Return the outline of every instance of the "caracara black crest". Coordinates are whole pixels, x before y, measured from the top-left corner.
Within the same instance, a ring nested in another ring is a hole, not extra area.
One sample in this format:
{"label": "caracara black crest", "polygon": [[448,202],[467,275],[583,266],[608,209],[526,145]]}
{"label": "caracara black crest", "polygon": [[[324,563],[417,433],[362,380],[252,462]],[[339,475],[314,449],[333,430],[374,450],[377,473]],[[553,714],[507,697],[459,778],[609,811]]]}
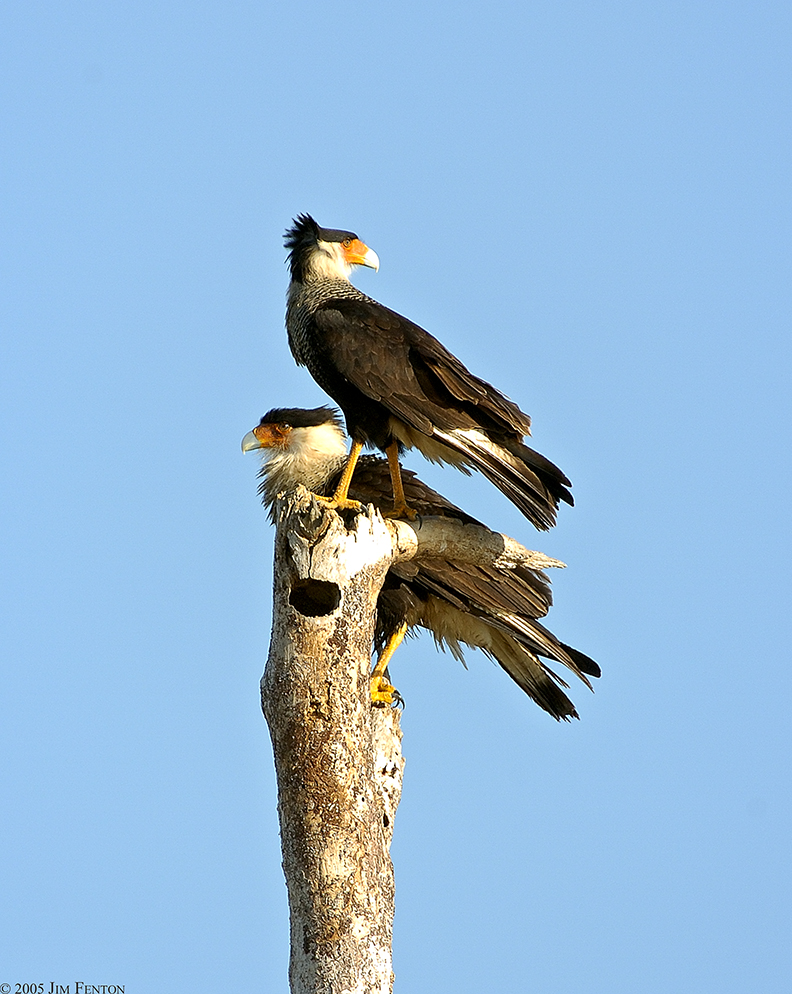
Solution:
{"label": "caracara black crest", "polygon": [[400,478],[399,455],[403,448],[417,447],[431,461],[451,463],[466,472],[475,467],[503,492],[537,528],[547,529],[555,523],[559,501],[573,504],[567,477],[551,462],[523,442],[530,429],[530,419],[520,408],[487,382],[475,376],[430,333],[354,288],[349,278],[354,266],[379,267],[378,256],[352,232],[320,227],[310,215],[300,215],[285,235],[291,273],[286,320],[290,347],[297,363],[307,367],[317,382],[341,407],[353,443],[346,474],[335,497],[342,505],[347,499],[346,489],[363,444],[372,444],[388,454],[394,498],[393,514],[415,514],[405,500]]}
{"label": "caracara black crest", "polygon": [[341,419],[337,411],[328,407],[321,406],[313,409],[289,408],[274,408],[268,411],[261,419],[260,424],[278,424],[293,428],[309,428],[331,423],[341,429]]}
{"label": "caracara black crest", "polygon": [[[431,632],[437,642],[463,661],[463,646],[478,648],[496,660],[525,693],[557,720],[577,717],[576,709],[562,688],[569,686],[544,660],[561,664],[590,687],[589,677],[600,677],[600,668],[591,658],[559,640],[538,619],[545,616],[552,602],[549,583],[543,571],[523,565],[502,569],[447,558],[421,557],[391,565],[378,599],[375,644],[380,654],[372,683],[372,699],[389,703],[389,687],[381,687],[380,676],[406,631],[421,627]],[[260,450],[264,456],[259,493],[272,514],[277,495],[294,491],[301,483],[322,496],[334,493],[346,462],[346,441],[335,412],[325,407],[308,410],[281,408],[268,412],[242,442],[243,451]],[[362,456],[350,484],[349,497],[387,512],[392,494],[388,462],[378,457]],[[421,481],[413,472],[403,471],[404,494],[421,515],[456,519],[464,524],[480,524]]]}
{"label": "caracara black crest", "polygon": [[302,279],[303,271],[303,262],[314,250],[318,242],[339,242],[357,240],[357,235],[351,232],[341,230],[321,228],[309,214],[302,214],[296,218],[291,229],[287,230],[284,237],[284,245],[289,250],[288,261],[292,278]]}

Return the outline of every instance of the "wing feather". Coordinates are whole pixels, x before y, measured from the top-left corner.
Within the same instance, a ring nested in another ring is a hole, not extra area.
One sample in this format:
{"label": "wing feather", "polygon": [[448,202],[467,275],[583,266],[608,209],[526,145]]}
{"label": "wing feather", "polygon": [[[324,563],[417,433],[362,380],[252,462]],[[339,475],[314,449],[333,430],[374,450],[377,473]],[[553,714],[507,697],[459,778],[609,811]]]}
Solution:
{"label": "wing feather", "polygon": [[414,323],[374,301],[342,298],[325,303],[314,314],[314,321],[325,339],[328,352],[340,373],[361,392],[378,401],[412,427],[431,435],[430,424],[447,431],[459,426],[470,429],[478,426],[504,436],[522,437],[530,432],[530,419],[511,401],[485,381],[475,376],[434,337]]}

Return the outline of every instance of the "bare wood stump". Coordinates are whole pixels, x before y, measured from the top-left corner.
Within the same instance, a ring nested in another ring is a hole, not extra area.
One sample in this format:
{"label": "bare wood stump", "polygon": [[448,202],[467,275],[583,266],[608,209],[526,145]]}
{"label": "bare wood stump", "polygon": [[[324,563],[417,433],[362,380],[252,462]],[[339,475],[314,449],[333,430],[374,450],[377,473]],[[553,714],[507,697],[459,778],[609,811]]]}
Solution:
{"label": "bare wood stump", "polygon": [[261,685],[262,705],[270,730],[275,757],[284,869],[290,904],[291,936],[290,981],[292,994],[391,993],[393,982],[391,951],[394,908],[394,873],[389,851],[396,808],[400,799],[403,763],[398,711],[371,706],[369,675],[377,596],[393,556],[391,533],[376,512],[358,515],[348,532],[341,517],[304,494],[282,505],[276,538],[273,630],[269,655]]}
{"label": "bare wood stump", "polygon": [[394,874],[389,852],[402,785],[403,766],[399,710],[371,706],[369,679],[378,594],[390,564],[420,555],[441,556],[508,569],[521,563],[534,568],[564,565],[486,528],[433,517],[416,522],[384,521],[374,508],[342,517],[301,488],[276,503],[273,628],[268,658],[261,684],[261,702],[273,742],[284,869],[290,906],[291,955],[289,976],[292,994],[392,994],[392,934],[394,911]]}

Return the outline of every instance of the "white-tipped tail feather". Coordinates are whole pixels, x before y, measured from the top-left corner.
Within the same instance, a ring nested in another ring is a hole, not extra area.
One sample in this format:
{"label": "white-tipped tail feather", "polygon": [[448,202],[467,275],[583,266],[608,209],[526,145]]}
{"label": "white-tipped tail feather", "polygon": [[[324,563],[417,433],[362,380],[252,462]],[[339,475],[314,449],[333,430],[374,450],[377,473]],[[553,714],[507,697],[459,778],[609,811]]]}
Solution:
{"label": "white-tipped tail feather", "polygon": [[[533,469],[529,464],[537,454],[526,446],[520,445],[517,454],[492,440],[479,430],[458,429],[448,432],[435,428],[433,436],[486,476],[538,529],[547,530],[555,524],[559,498],[571,503],[572,499],[567,490],[568,481],[559,470],[542,457],[539,457],[545,464]],[[558,475],[552,480],[552,470]],[[423,448],[419,440],[418,447]]]}

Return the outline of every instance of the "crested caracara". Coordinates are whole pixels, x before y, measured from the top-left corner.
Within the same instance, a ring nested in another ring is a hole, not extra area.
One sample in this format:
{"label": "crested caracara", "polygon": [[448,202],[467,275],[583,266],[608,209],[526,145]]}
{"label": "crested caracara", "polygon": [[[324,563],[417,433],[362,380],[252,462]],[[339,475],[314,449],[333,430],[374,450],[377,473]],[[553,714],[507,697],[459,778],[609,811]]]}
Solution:
{"label": "crested caracara", "polygon": [[[463,661],[463,645],[480,649],[496,660],[529,697],[556,719],[579,717],[573,705],[561,688],[569,685],[542,660],[550,660],[564,665],[590,687],[589,676],[600,676],[600,668],[591,658],[561,642],[536,619],[545,616],[552,602],[549,582],[542,571],[522,566],[510,569],[472,565],[444,558],[420,557],[390,567],[378,600],[375,646],[380,656],[372,674],[372,699],[391,703],[394,694],[384,677],[385,666],[406,632],[420,626],[431,631],[439,647],[448,647],[457,658]],[[300,483],[320,496],[334,493],[347,461],[346,443],[337,412],[322,406],[311,410],[282,408],[270,410],[242,441],[243,451],[262,449],[263,461],[259,491],[272,519],[276,495],[293,491]],[[349,498],[382,509],[390,507],[391,483],[388,463],[378,456],[362,456],[349,486]],[[406,499],[421,515],[448,517],[474,524],[480,523],[423,483],[414,473],[404,470],[403,481]]]}
{"label": "crested caracara", "polygon": [[500,489],[538,529],[548,529],[554,525],[559,500],[572,504],[568,478],[548,460],[522,442],[530,431],[530,418],[494,387],[470,373],[440,342],[417,325],[360,292],[348,280],[355,265],[379,268],[378,256],[351,232],[322,228],[308,215],[300,215],[285,235],[291,278],[288,294],[286,322],[290,346],[297,363],[306,366],[316,381],[342,409],[352,444],[346,469],[333,499],[341,505],[348,501],[347,488],[363,444],[371,444],[387,454],[391,472],[394,507],[389,514],[413,514],[401,487],[399,456],[401,449],[416,446],[430,461],[450,462],[466,472],[475,467]]}

